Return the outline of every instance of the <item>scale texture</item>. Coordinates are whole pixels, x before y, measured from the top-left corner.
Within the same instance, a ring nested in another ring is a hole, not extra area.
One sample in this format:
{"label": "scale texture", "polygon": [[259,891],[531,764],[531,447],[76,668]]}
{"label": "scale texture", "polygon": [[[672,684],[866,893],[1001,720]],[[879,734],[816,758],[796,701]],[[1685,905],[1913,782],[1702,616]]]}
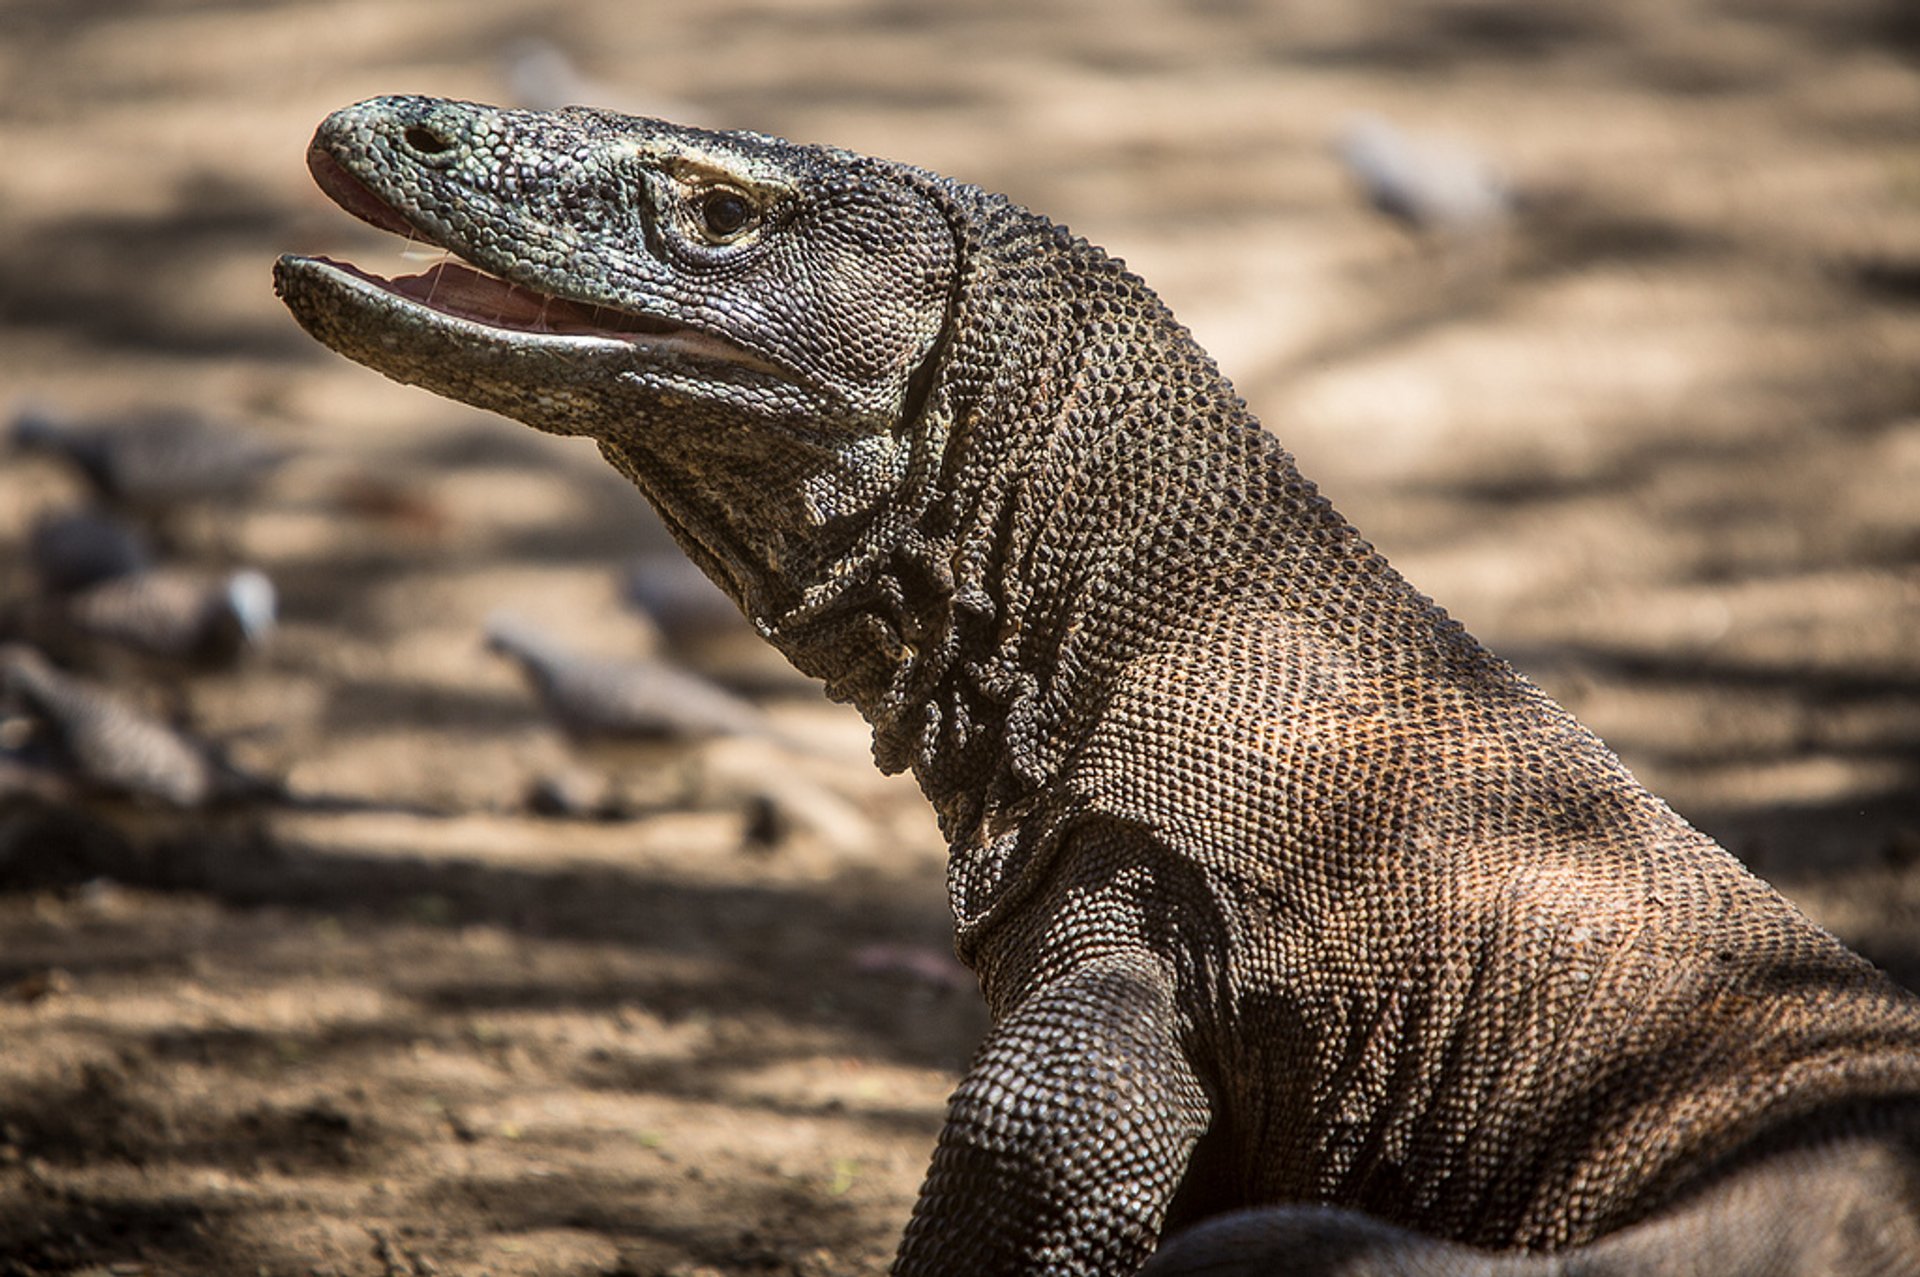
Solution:
{"label": "scale texture", "polygon": [[895,1272],[1125,1274],[1145,1266],[1164,1236],[1211,1220],[1153,1263],[1155,1273],[1920,1273],[1920,1005],[1641,787],[1602,743],[1405,582],[1323,499],[1153,293],[1111,256],[1008,201],[911,167],[755,135],[711,133],[582,109],[530,114],[425,98],[382,98],[342,110],[322,125],[308,160],[329,195],[370,222],[436,242],[475,269],[391,282],[311,258],[282,258],[276,286],[315,337],[384,373],[557,432],[592,436],[766,637],[872,721],[880,766],[913,771],[943,821],[959,954],[978,972],[995,1024],[954,1100]]}

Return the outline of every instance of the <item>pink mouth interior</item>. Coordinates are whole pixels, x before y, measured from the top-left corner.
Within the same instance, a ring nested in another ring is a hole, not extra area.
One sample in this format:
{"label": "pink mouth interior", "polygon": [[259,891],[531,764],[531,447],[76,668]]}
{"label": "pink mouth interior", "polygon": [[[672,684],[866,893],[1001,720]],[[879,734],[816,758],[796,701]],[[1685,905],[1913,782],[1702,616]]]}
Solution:
{"label": "pink mouth interior", "polygon": [[437,263],[423,273],[389,278],[337,260],[321,258],[333,266],[436,311],[489,326],[538,333],[605,336],[693,334],[669,323],[624,311],[575,302],[518,286],[453,260]]}

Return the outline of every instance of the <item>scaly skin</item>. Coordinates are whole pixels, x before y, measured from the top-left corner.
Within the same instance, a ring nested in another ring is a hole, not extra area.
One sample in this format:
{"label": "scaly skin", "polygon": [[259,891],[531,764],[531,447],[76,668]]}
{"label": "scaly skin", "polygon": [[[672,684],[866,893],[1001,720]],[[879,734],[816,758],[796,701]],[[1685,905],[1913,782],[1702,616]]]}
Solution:
{"label": "scaly skin", "polygon": [[[314,259],[282,258],[276,286],[310,333],[378,371],[555,432],[592,436],[772,643],[870,719],[881,766],[913,769],[947,833],[959,953],[979,973],[995,1026],[958,1090],[895,1272],[1131,1274],[1174,1228],[1246,1205],[1271,1209],[1200,1233],[1156,1272],[1266,1272],[1581,1273],[1717,1271],[1728,1238],[1787,1237],[1762,1249],[1778,1273],[1920,1271],[1914,1191],[1920,1104],[1920,1006],[1637,785],[1602,744],[1399,578],[1317,494],[1156,297],[1114,259],[1007,201],[912,168],[826,149],[574,109],[544,115],[421,98],[382,98],[342,110],[320,126],[309,160],[324,189],[367,221],[428,239],[517,288],[455,276],[394,287]],[[1886,1219],[1869,1247],[1845,1212],[1817,1207],[1783,1221],[1782,1201],[1873,1203]]]}

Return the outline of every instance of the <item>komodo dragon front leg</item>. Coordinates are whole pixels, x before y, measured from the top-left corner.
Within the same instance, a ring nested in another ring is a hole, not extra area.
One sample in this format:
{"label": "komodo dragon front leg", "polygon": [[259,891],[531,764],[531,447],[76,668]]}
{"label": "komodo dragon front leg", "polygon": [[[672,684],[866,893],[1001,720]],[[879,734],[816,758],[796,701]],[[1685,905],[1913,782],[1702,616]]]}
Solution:
{"label": "komodo dragon front leg", "polygon": [[[996,1027],[955,1103],[898,1264],[902,1273],[1130,1275],[1175,1226],[1246,1205],[1269,1212],[1190,1243],[1240,1255],[1214,1271],[1536,1272],[1718,1271],[1675,1239],[1692,1231],[1758,1263],[1848,1253],[1856,1176],[1835,1162],[1794,1159],[1847,1133],[1884,1174],[1886,1271],[1913,1270],[1912,1114],[1920,1104],[1920,1006],[1646,792],[1601,743],[1399,577],[1318,493],[1149,288],[1109,255],[1002,198],[906,165],[745,133],[709,132],[578,108],[543,114],[401,96],[346,107],[321,125],[307,156],[317,182],[353,214],[451,253],[423,276],[390,279],[315,258],[283,257],[275,286],[309,333],[388,375],[557,433],[587,436],[655,505],[683,547],[787,657],[867,716],[882,767],[912,770],[943,822],[960,955],[980,972]],[[1687,1215],[1768,1147],[1787,1160],[1779,1184],[1822,1207]],[[1776,1247],[1738,1226],[1756,1211],[1795,1230]]]}
{"label": "komodo dragon front leg", "polygon": [[1137,955],[1117,954],[1086,965],[1034,991],[998,1021],[955,1094],[895,1270],[904,1277],[990,1273],[1044,1272],[1071,1275],[1133,1272],[1152,1254],[1165,1214],[1206,1122],[1206,1097],[1179,1047],[1178,1014],[1166,975]]}

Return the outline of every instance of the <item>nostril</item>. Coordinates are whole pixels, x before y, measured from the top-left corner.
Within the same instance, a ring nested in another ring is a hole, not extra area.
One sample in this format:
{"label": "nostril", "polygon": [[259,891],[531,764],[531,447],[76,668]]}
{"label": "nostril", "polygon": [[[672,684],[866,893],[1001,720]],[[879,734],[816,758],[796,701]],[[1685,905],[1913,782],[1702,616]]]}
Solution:
{"label": "nostril", "polygon": [[414,125],[405,129],[403,136],[407,145],[418,152],[428,155],[437,155],[452,149],[453,142],[432,130],[420,125]]}

